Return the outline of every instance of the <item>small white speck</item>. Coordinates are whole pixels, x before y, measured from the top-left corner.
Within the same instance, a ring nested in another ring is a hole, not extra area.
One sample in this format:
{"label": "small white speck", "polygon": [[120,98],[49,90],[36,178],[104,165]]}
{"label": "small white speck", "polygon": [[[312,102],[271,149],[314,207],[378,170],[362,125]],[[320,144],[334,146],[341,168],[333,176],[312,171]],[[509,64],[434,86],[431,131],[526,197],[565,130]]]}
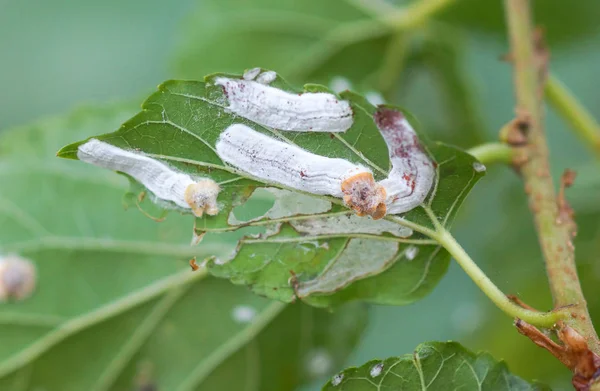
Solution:
{"label": "small white speck", "polygon": [[256,80],[258,82],[266,85],[271,83],[275,80],[277,76],[276,72],[272,71],[266,71],[259,75]]}
{"label": "small white speck", "polygon": [[370,376],[375,378],[376,377],[380,375],[384,367],[384,365],[382,362],[373,366],[370,370]]}
{"label": "small white speck", "polygon": [[243,78],[246,80],[254,80],[258,75],[261,71],[261,68],[256,67],[245,71],[243,75]]}
{"label": "small white speck", "polygon": [[473,169],[477,172],[485,172],[486,170],[486,166],[479,162],[473,162],[472,167],[473,165]]}
{"label": "small white speck", "polygon": [[334,386],[338,386],[342,381],[344,377],[344,375],[343,373],[339,373],[332,377],[331,384]]}
{"label": "small white speck", "polygon": [[377,106],[383,104],[385,104],[385,100],[383,96],[378,92],[374,91],[370,91],[365,94],[365,97],[372,105]]}
{"label": "small white speck", "polygon": [[340,93],[347,90],[351,89],[352,87],[351,83],[347,78],[339,76],[336,76],[331,79],[329,87],[330,86],[331,91],[332,90],[336,93]]}
{"label": "small white speck", "polygon": [[245,305],[241,305],[235,307],[232,311],[232,316],[235,321],[239,323],[249,323],[253,320],[256,315],[256,310],[253,308]]}
{"label": "small white speck", "polygon": [[418,254],[419,250],[418,247],[414,246],[410,246],[406,248],[405,252],[405,256],[407,260],[411,261],[415,259]]}
{"label": "small white speck", "polygon": [[316,378],[320,377],[329,373],[333,367],[333,360],[330,353],[326,349],[322,348],[316,348],[311,350],[307,353],[306,360],[306,369],[311,378]]}

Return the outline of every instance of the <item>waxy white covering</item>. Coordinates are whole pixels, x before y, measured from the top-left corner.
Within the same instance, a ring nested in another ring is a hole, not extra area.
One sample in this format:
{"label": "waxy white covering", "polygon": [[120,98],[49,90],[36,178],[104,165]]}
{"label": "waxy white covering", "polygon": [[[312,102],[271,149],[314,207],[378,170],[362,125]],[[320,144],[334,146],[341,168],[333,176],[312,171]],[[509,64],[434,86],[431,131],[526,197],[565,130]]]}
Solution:
{"label": "waxy white covering", "polygon": [[140,183],[158,199],[172,202],[179,207],[185,209],[191,209],[195,215],[200,217],[205,212],[213,215],[218,213],[216,199],[220,188],[212,179],[202,178],[196,181],[186,174],[178,172],[159,161],[139,153],[128,151],[96,139],[92,139],[79,146],[77,156],[82,161],[104,168],[125,173]]}
{"label": "waxy white covering", "polygon": [[243,124],[233,124],[221,133],[220,137],[216,144],[217,153],[222,160],[238,169],[266,182],[279,184],[289,188],[320,195],[329,195],[342,198],[342,181],[347,178],[356,174],[370,171],[363,167],[343,159],[326,157],[306,151],[297,146],[281,141],[258,132]]}
{"label": "waxy white covering", "polygon": [[293,94],[265,84],[270,78],[266,72],[259,76],[267,75],[259,81],[218,77],[214,81],[216,85],[222,86],[229,103],[228,109],[235,114],[264,126],[287,131],[344,132],[353,125],[353,113],[349,103],[329,93],[311,93]]}

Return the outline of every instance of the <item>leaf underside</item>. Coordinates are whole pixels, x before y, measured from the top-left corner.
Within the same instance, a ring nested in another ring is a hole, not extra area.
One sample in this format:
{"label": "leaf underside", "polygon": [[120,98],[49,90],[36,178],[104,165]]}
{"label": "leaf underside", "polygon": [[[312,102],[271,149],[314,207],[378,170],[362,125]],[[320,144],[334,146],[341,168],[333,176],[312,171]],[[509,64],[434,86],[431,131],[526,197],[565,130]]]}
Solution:
{"label": "leaf underside", "polygon": [[505,363],[497,361],[487,353],[474,353],[469,351],[456,342],[428,342],[418,346],[414,353],[382,360],[372,360],[357,368],[349,368],[336,375],[323,387],[323,391],[366,391],[385,390],[404,391],[415,390],[444,391],[465,390],[494,391],[519,391],[550,390],[549,388],[536,384],[531,384],[510,373]]}
{"label": "leaf underside", "polygon": [[[387,233],[365,235],[344,233],[312,234],[299,228],[300,222],[317,224],[330,218],[353,218],[351,211],[343,206],[339,200],[279,190],[270,210],[245,222],[238,218],[236,211],[255,191],[280,187],[277,183],[263,183],[234,170],[222,161],[215,151],[215,144],[223,130],[235,123],[245,124],[260,132],[296,145],[308,151],[332,158],[341,158],[371,168],[377,181],[386,178],[391,166],[386,145],[373,120],[376,108],[360,95],[346,91],[338,96],[350,103],[354,114],[352,127],[343,133],[285,132],[263,126],[233,114],[227,108],[227,100],[220,86],[213,85],[211,80],[220,75],[210,75],[205,82],[187,81],[170,81],[160,86],[158,91],[147,99],[141,112],[128,121],[118,130],[95,138],[124,149],[140,151],[188,174],[209,177],[220,184],[219,215],[198,218],[195,223],[197,235],[239,232],[237,237],[244,233],[235,252],[217,257],[209,263],[210,272],[216,276],[230,279],[234,283],[247,285],[260,295],[287,302],[298,298],[315,306],[334,306],[349,301],[360,300],[383,304],[407,304],[425,296],[435,286],[447,269],[450,257],[446,251],[416,231],[406,239]],[[459,207],[471,188],[483,174],[473,169],[474,157],[453,147],[428,141],[422,135],[421,140],[437,164],[437,182],[426,201],[443,225],[449,227]],[[421,226],[432,228],[432,223],[420,207],[401,216]],[[58,154],[63,157],[75,158],[81,141],[63,148]],[[272,86],[294,93],[299,93],[278,76]],[[322,86],[308,84],[303,91],[316,92],[332,92]],[[200,247],[211,240],[205,238]]]}
{"label": "leaf underside", "polygon": [[[72,115],[3,133],[0,139],[0,182],[12,184],[0,187],[0,253],[16,253],[31,260],[37,267],[38,282],[33,296],[21,302],[0,303],[0,390],[43,390],[54,391],[156,389],[167,390],[243,389],[246,384],[261,390],[290,390],[339,366],[356,342],[364,326],[366,314],[363,306],[351,305],[331,314],[299,303],[288,305],[264,299],[226,281],[191,272],[188,263],[189,258],[225,253],[234,244],[217,240],[200,248],[189,246],[192,217],[172,214],[161,224],[151,222],[135,210],[124,211],[120,203],[128,182],[114,173],[55,159],[54,152],[65,140],[88,136],[117,125],[134,112],[130,105],[82,111]],[[329,365],[320,369],[309,365],[316,354]]]}

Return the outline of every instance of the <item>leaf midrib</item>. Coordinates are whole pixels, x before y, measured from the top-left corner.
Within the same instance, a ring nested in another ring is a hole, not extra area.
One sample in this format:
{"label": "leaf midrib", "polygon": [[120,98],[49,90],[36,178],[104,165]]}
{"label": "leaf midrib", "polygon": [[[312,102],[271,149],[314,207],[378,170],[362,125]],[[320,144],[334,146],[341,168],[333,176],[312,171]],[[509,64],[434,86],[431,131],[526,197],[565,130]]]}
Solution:
{"label": "leaf midrib", "polygon": [[285,303],[274,301],[259,314],[254,319],[246,328],[242,329],[203,360],[193,369],[191,374],[176,388],[176,391],[194,391],[207,378],[209,374],[228,358],[251,341],[278,315],[286,308],[287,304]]}
{"label": "leaf midrib", "polygon": [[104,305],[87,313],[73,318],[65,322],[27,347],[8,358],[0,363],[0,379],[34,361],[51,348],[73,335],[96,324],[115,317],[138,306],[147,302],[176,287],[180,287],[208,276],[207,270],[203,269],[193,272],[186,270],[166,277],[129,294],[119,299]]}

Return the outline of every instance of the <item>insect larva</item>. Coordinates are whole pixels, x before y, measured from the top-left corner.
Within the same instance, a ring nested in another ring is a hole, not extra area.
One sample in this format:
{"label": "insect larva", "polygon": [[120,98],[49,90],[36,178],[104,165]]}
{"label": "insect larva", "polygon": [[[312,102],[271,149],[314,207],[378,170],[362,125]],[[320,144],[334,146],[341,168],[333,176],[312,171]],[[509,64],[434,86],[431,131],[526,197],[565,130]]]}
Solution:
{"label": "insect larva", "polygon": [[257,81],[219,77],[214,80],[215,84],[222,86],[229,103],[228,109],[235,114],[267,127],[289,131],[344,132],[353,125],[353,112],[348,102],[328,93],[310,93],[294,94],[263,84],[269,82],[277,74],[265,72],[258,76]]}
{"label": "insect larva", "polygon": [[189,175],[175,171],[163,163],[138,153],[127,151],[96,139],[92,139],[79,146],[77,155],[80,160],[98,166],[127,174],[147,188],[157,199],[171,202],[183,209],[191,209],[194,214],[199,217],[206,213],[210,215],[218,214],[217,197],[220,188],[212,179],[204,178],[195,181]]}
{"label": "insect larva", "polygon": [[296,146],[272,138],[256,131],[243,124],[234,124],[222,132],[216,146],[217,153],[222,160],[259,179],[309,193],[320,195],[329,195],[340,198],[359,215],[369,215],[376,219],[385,216],[385,189],[374,181],[372,173],[364,167],[339,158],[330,158],[308,152]]}
{"label": "insect larva", "polygon": [[387,178],[379,183],[385,187],[387,194],[386,205],[388,214],[399,214],[410,210],[421,204],[427,196],[435,178],[435,166],[421,145],[416,133],[400,111],[384,107],[380,107],[374,116],[374,120],[382,135],[388,147],[392,168]]}

